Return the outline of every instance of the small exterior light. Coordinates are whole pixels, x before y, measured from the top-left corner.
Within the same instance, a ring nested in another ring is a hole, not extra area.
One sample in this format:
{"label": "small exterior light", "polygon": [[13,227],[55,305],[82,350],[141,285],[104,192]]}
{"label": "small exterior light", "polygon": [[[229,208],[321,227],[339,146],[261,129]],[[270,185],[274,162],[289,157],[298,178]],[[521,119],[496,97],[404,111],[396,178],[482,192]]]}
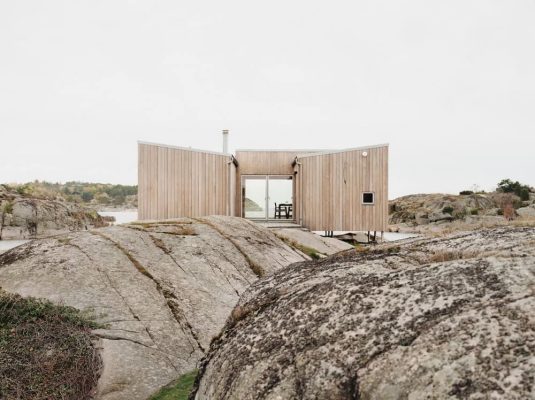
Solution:
{"label": "small exterior light", "polygon": [[365,150],[363,153],[362,151],[362,156],[365,157],[369,156],[368,155],[368,154]]}

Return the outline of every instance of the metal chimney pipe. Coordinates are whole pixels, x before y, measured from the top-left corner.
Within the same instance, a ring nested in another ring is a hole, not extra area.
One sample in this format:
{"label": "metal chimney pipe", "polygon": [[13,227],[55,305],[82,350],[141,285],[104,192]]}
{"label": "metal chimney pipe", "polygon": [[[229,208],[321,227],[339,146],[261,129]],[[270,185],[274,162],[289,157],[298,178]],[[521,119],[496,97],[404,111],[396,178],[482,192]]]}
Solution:
{"label": "metal chimney pipe", "polygon": [[229,131],[225,129],[225,130],[222,131],[223,137],[223,153],[228,154],[228,137]]}

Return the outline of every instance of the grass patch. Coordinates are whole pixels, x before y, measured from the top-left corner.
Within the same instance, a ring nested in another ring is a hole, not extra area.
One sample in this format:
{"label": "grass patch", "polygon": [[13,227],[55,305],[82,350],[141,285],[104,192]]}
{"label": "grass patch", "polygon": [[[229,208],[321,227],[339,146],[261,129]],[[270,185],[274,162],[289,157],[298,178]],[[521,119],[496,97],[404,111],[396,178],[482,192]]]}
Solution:
{"label": "grass patch", "polygon": [[298,250],[303,253],[310,257],[310,258],[314,260],[321,259],[324,255],[315,249],[309,247],[301,244],[294,240],[292,240],[282,235],[276,234],[275,234],[277,237],[291,247]]}
{"label": "grass patch", "polygon": [[101,361],[92,341],[91,329],[101,327],[75,308],[55,305],[47,300],[20,297],[0,290],[0,399],[89,399],[93,397],[101,367]]}
{"label": "grass patch", "polygon": [[322,258],[319,252],[318,253],[315,249],[299,244],[300,243],[295,243],[294,247],[310,257],[310,258],[314,259],[318,259]]}
{"label": "grass patch", "polygon": [[12,214],[13,210],[14,203],[10,201],[9,201],[5,203],[3,207],[3,212],[6,214]]}
{"label": "grass patch", "polygon": [[155,395],[151,396],[149,400],[187,400],[198,372],[199,371],[195,370],[185,374],[181,376],[175,381],[163,388],[157,393]]}
{"label": "grass patch", "polygon": [[72,239],[68,237],[61,237],[57,239],[59,243],[66,245],[69,245]]}
{"label": "grass patch", "polygon": [[[132,222],[125,226],[130,228],[145,231],[181,236],[193,236],[198,235],[193,228],[191,222],[164,221],[160,222]],[[164,229],[164,227],[171,230],[154,230],[160,228]]]}

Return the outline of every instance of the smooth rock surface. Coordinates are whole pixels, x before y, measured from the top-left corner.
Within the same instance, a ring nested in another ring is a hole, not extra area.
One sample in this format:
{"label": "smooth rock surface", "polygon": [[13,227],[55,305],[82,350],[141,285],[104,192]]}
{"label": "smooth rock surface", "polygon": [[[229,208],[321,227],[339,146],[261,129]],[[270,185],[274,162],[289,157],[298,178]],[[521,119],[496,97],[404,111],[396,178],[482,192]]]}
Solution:
{"label": "smooth rock surface", "polygon": [[161,387],[186,372],[193,370],[209,345],[212,338],[217,336],[242,292],[261,275],[266,275],[290,264],[304,260],[303,256],[281,241],[270,231],[244,219],[229,217],[208,217],[200,219],[185,219],[161,222],[144,222],[74,233],[53,238],[36,240],[0,255],[0,286],[8,292],[43,298],[93,312],[99,322],[107,326],[94,332],[100,338],[101,354],[104,366],[99,383],[97,398],[109,400],[144,400]]}
{"label": "smooth rock surface", "polygon": [[314,249],[319,253],[326,255],[331,255],[346,250],[352,249],[355,247],[350,244],[334,238],[324,237],[310,232],[306,230],[294,228],[287,228],[283,229],[274,229],[274,233],[288,242],[295,243],[299,246],[303,246]]}
{"label": "smooth rock surface", "polygon": [[523,217],[535,218],[535,205],[531,205],[529,206],[520,208],[516,210],[517,214]]}
{"label": "smooth rock surface", "polygon": [[241,399],[449,399],[454,398],[487,399],[534,399],[535,392],[535,227],[490,229],[439,239],[417,239],[401,246],[383,245],[370,252],[346,252],[318,261],[295,264],[253,284],[233,311],[220,337],[213,342],[207,357],[202,362],[193,397],[198,400]]}

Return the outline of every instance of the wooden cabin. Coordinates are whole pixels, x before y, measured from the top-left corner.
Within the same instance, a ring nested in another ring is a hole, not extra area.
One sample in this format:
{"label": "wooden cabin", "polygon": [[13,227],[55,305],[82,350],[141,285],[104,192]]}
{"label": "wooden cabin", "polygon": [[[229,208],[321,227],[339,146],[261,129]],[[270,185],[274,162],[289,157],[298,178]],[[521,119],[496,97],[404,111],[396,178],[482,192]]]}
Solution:
{"label": "wooden cabin", "polygon": [[156,220],[180,217],[195,217],[211,215],[223,215],[238,216],[258,221],[291,221],[313,231],[370,231],[383,232],[387,229],[388,206],[388,145],[369,146],[342,150],[238,150],[234,155],[228,154],[225,147],[222,153],[143,142],[138,142],[138,211],[140,220]]}

